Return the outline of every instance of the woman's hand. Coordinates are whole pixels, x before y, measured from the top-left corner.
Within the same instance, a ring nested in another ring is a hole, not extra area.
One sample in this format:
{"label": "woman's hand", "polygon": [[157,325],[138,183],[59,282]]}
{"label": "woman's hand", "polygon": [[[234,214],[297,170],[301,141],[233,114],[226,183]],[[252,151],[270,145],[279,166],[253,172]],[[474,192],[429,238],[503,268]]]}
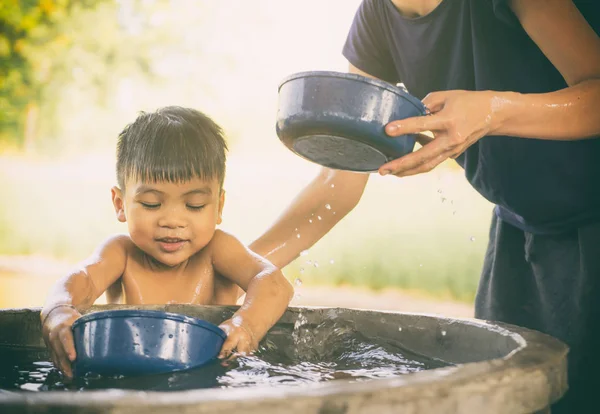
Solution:
{"label": "woman's hand", "polygon": [[448,158],[456,158],[475,142],[486,135],[493,133],[500,123],[498,112],[508,100],[500,97],[498,92],[484,91],[470,91],[455,90],[449,91],[429,93],[422,101],[429,111],[430,115],[410,118],[389,123],[386,127],[387,134],[393,137],[409,134],[417,134],[428,131],[432,132],[434,137],[419,150],[400,158],[387,163],[380,167],[379,171],[381,175],[393,174],[399,177],[414,175],[430,171]]}

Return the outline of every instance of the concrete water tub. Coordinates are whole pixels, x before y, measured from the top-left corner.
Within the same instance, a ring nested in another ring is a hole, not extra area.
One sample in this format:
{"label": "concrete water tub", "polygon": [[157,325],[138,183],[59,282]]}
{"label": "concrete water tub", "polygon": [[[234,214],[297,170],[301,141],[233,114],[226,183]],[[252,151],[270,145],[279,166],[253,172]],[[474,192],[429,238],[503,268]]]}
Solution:
{"label": "concrete water tub", "polygon": [[[335,318],[351,321],[355,328],[366,336],[390,339],[400,343],[406,349],[456,365],[403,375],[398,377],[357,382],[342,379],[294,387],[263,386],[234,389],[217,388],[167,392],[112,390],[75,392],[55,391],[44,392],[0,391],[0,413],[57,413],[62,412],[85,413],[242,413],[246,414],[285,413],[353,414],[358,413],[393,414],[446,413],[507,413],[511,414],[549,412],[549,406],[563,395],[567,389],[566,366],[567,347],[558,340],[537,332],[509,325],[487,323],[471,319],[456,319],[414,314],[323,308],[289,308],[278,324],[295,324],[301,314],[306,323],[316,325],[325,320]],[[39,350],[44,347],[40,329],[39,309],[0,310],[0,355],[4,358],[14,349]],[[232,315],[235,307],[210,307],[186,305],[136,307],[180,313],[218,323]],[[94,306],[91,311],[111,309],[132,308],[124,305]]]}

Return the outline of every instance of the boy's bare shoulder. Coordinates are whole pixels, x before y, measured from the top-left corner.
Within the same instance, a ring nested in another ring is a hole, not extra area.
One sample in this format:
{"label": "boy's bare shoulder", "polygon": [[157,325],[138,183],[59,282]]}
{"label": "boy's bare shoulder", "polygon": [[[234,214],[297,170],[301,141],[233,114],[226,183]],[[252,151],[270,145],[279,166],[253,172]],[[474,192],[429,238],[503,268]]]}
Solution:
{"label": "boy's bare shoulder", "polygon": [[116,234],[111,236],[104,240],[100,247],[101,250],[107,252],[115,252],[122,251],[124,254],[129,255],[135,249],[135,245],[128,234]]}
{"label": "boy's bare shoulder", "polygon": [[236,247],[242,243],[234,235],[226,231],[220,229],[216,229],[214,234],[209,244],[204,249],[209,256],[213,259],[217,256],[221,256],[224,252],[225,253],[229,252],[231,248]]}
{"label": "boy's bare shoulder", "polygon": [[232,234],[226,231],[219,229],[217,229],[209,245],[213,249],[217,248],[218,249],[229,246],[232,243],[239,243],[239,240]]}

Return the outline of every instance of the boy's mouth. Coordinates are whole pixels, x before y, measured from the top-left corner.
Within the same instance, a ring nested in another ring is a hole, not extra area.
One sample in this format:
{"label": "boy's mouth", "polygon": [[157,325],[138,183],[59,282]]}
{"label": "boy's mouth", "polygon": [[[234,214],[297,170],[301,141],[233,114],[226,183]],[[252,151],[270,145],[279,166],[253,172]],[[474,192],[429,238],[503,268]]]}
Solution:
{"label": "boy's mouth", "polygon": [[166,252],[174,252],[182,248],[182,246],[188,241],[184,239],[167,237],[163,238],[156,239],[161,249]]}

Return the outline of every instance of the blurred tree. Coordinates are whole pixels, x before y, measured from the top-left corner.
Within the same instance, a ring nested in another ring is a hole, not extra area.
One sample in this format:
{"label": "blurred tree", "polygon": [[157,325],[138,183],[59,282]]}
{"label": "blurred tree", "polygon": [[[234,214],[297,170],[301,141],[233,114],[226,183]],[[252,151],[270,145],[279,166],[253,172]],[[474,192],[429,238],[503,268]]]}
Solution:
{"label": "blurred tree", "polygon": [[38,112],[38,104],[44,83],[47,82],[51,69],[48,59],[36,61],[32,59],[37,49],[44,48],[54,44],[66,49],[68,42],[64,35],[54,29],[70,15],[74,3],[78,3],[78,7],[92,7],[100,0],[91,0],[75,2],[70,0],[5,0],[0,7],[0,139],[23,143],[34,138],[36,121]]}
{"label": "blurred tree", "polygon": [[[45,137],[52,136],[52,131],[56,124],[55,109],[69,92],[63,86],[69,84],[83,90],[89,90],[95,100],[86,104],[103,104],[116,79],[130,75],[151,75],[150,61],[152,45],[162,34],[157,30],[143,30],[154,23],[148,16],[162,6],[154,2],[131,0],[112,1],[108,0],[3,0],[0,10],[0,140],[21,147],[34,147],[41,128]],[[40,118],[45,120],[45,126],[38,123]]]}

